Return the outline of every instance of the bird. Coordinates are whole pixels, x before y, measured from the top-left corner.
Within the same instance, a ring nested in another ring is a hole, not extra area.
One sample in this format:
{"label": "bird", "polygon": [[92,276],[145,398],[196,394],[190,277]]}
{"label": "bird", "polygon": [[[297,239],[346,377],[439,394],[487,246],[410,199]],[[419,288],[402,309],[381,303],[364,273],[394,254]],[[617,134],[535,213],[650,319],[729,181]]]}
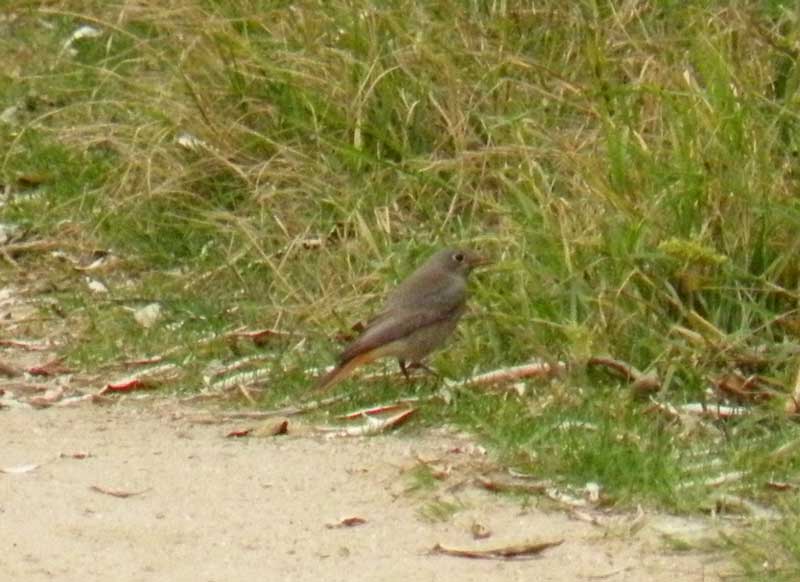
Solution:
{"label": "bird", "polygon": [[408,379],[408,368],[427,368],[422,361],[429,354],[442,346],[455,329],[466,308],[468,276],[474,268],[488,264],[488,259],[470,250],[457,248],[447,248],[438,251],[397,286],[388,296],[382,308],[375,317],[368,322],[359,337],[344,348],[335,367],[316,381],[315,392],[326,391],[349,376],[356,368],[382,358],[397,357],[402,374]]}

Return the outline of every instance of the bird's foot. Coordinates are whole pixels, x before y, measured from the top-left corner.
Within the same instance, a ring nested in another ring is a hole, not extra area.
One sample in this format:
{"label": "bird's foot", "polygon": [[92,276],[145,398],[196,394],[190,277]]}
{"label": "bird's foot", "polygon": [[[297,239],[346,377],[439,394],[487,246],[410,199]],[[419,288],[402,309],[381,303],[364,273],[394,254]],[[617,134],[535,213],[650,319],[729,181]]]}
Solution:
{"label": "bird's foot", "polygon": [[439,373],[435,370],[425,364],[421,362],[412,362],[405,367],[409,370],[419,369],[424,371],[429,374],[438,378],[440,377]]}

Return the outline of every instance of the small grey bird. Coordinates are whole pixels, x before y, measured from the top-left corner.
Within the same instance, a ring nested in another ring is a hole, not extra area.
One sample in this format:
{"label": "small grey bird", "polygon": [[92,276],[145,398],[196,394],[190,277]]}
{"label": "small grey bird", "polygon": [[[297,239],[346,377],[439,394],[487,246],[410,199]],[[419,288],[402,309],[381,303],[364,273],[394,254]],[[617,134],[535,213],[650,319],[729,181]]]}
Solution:
{"label": "small grey bird", "polygon": [[471,251],[459,249],[444,249],[435,253],[421,266],[395,288],[388,297],[382,310],[367,325],[360,336],[345,348],[336,367],[317,380],[316,391],[327,390],[350,375],[357,367],[384,357],[397,357],[403,375],[408,376],[407,364],[411,367],[423,366],[422,361],[428,354],[441,347],[454,330],[465,309],[467,294],[467,279],[473,268],[487,264],[487,260]]}

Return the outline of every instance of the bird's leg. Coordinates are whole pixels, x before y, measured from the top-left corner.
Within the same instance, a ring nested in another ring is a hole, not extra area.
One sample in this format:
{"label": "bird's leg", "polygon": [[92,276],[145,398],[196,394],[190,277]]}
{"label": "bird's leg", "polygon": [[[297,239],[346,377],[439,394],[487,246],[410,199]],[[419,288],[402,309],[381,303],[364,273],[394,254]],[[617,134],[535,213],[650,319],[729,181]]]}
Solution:
{"label": "bird's leg", "polygon": [[401,359],[398,359],[399,366],[406,380],[409,381],[410,379],[408,369],[405,360],[400,358]]}
{"label": "bird's leg", "polygon": [[421,369],[439,379],[439,373],[422,362],[412,362],[407,365],[407,369]]}

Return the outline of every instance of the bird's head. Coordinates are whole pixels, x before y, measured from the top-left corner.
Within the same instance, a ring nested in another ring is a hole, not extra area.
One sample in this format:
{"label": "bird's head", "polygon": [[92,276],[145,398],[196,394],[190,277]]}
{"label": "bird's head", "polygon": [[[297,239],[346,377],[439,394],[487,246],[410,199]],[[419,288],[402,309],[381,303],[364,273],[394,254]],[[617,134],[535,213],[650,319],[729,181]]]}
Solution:
{"label": "bird's head", "polygon": [[463,274],[465,276],[469,274],[474,268],[489,264],[491,261],[487,258],[471,250],[456,248],[450,248],[441,250],[431,257],[430,262],[434,263],[440,268],[448,272]]}

